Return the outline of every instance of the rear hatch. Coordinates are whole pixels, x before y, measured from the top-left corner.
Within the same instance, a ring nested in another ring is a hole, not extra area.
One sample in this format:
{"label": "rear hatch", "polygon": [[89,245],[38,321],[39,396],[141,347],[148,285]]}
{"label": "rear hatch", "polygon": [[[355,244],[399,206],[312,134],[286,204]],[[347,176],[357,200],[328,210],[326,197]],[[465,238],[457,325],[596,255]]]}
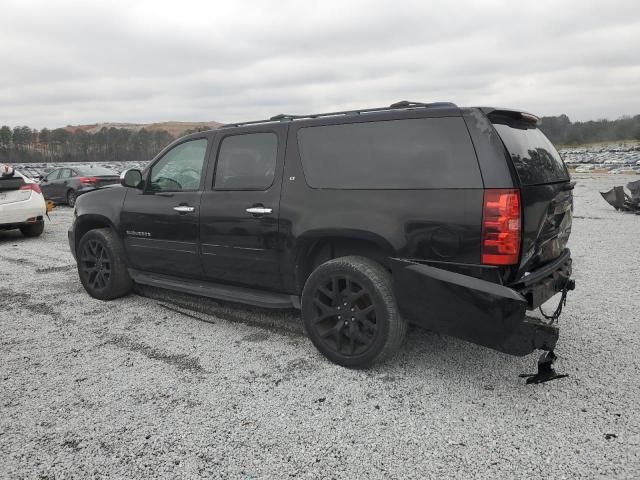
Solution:
{"label": "rear hatch", "polygon": [[547,138],[537,127],[539,120],[532,115],[509,111],[493,111],[488,115],[505,146],[519,181],[522,207],[522,240],[520,262],[517,271],[512,272],[511,280],[516,280],[526,273],[531,272],[560,257],[567,244],[571,230],[573,205],[572,185],[567,169],[555,148]]}
{"label": "rear hatch", "polygon": [[10,176],[0,176],[0,205],[12,203],[27,200],[31,197],[31,190],[27,189],[21,189],[25,184],[25,182],[21,175],[16,172],[16,173]]}

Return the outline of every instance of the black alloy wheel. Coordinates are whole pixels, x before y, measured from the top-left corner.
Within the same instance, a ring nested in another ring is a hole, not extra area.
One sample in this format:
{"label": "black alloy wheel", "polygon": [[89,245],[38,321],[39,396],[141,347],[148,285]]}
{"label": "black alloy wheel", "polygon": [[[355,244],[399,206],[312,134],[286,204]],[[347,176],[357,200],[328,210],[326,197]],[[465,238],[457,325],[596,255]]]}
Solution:
{"label": "black alloy wheel", "polygon": [[302,294],[301,303],[304,328],[316,348],[332,362],[350,368],[365,368],[392,355],[400,346],[405,336],[407,327],[406,322],[399,314],[395,301],[390,273],[380,264],[368,258],[356,256],[346,256],[327,261],[316,268],[307,279]]}
{"label": "black alloy wheel", "polygon": [[92,297],[104,300],[108,300],[124,296],[131,291],[133,283],[127,269],[124,250],[122,244],[116,234],[109,228],[92,229],[81,237],[76,253],[78,270],[81,282],[85,289]]}
{"label": "black alloy wheel", "polygon": [[335,274],[325,279],[315,290],[313,302],[315,313],[309,320],[318,333],[321,340],[328,348],[343,356],[354,356],[359,355],[366,351],[372,344],[377,332],[376,313],[375,306],[368,291],[354,279],[345,274]]}
{"label": "black alloy wheel", "polygon": [[111,265],[112,263],[106,248],[98,239],[91,239],[83,245],[79,260],[79,266],[86,279],[88,284],[92,290],[97,291],[103,290],[108,287],[111,280]]}

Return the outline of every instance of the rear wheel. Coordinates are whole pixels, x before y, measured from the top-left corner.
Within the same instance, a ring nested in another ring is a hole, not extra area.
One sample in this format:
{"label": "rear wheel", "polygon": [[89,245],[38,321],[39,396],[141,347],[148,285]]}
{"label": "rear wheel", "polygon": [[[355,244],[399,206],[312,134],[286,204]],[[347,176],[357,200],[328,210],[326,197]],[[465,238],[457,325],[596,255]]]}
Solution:
{"label": "rear wheel", "polygon": [[67,194],[67,203],[70,207],[74,207],[76,202],[77,196],[76,192],[73,190],[69,190]]}
{"label": "rear wheel", "polygon": [[27,237],[38,237],[43,233],[44,229],[44,220],[36,223],[25,225],[20,227],[20,230],[23,235]]}
{"label": "rear wheel", "polygon": [[406,334],[407,325],[398,312],[393,293],[390,274],[378,263],[363,257],[350,256],[331,260],[319,266],[310,276],[305,285],[302,296],[302,315],[305,328],[311,340],[321,353],[333,362],[346,367],[359,368],[367,367],[392,355],[400,346]]}
{"label": "rear wheel", "polygon": [[129,294],[133,283],[127,271],[126,266],[124,252],[121,244],[110,229],[106,228],[89,230],[80,240],[77,253],[77,266],[80,279],[86,291],[95,298],[106,300],[117,298]]}

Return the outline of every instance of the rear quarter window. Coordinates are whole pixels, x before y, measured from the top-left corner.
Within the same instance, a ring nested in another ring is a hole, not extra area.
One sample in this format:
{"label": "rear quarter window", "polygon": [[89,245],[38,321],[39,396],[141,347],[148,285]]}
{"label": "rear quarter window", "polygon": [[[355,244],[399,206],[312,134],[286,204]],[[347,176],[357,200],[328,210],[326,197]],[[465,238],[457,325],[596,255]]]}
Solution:
{"label": "rear quarter window", "polygon": [[494,126],[506,147],[522,185],[529,186],[560,182],[569,180],[569,174],[559,154],[553,145],[539,129],[507,125],[494,122]]}
{"label": "rear quarter window", "polygon": [[314,188],[351,189],[415,189],[448,188],[482,188],[482,181],[474,149],[462,117],[437,118],[395,120],[306,127],[298,130],[298,142],[307,184]]}

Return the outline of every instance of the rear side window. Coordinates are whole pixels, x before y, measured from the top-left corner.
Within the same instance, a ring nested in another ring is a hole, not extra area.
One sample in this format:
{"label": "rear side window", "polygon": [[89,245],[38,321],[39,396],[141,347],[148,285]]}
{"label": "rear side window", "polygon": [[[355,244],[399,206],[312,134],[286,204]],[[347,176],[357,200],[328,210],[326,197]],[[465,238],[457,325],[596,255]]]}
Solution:
{"label": "rear side window", "polygon": [[514,126],[498,123],[494,123],[495,128],[500,136],[508,151],[519,178],[521,184],[527,186],[545,184],[569,180],[569,174],[561,158],[553,145],[539,129]]}
{"label": "rear side window", "polygon": [[482,181],[474,150],[463,119],[459,117],[412,119],[335,125],[301,128],[298,133],[298,141],[307,183],[314,188],[359,189],[412,189],[435,188],[482,188]]}
{"label": "rear side window", "polygon": [[249,134],[234,135],[224,138],[221,144],[218,156],[215,178],[215,188],[223,190],[265,190],[270,187],[273,182],[275,174],[277,153],[277,136],[272,133],[253,133]]}

